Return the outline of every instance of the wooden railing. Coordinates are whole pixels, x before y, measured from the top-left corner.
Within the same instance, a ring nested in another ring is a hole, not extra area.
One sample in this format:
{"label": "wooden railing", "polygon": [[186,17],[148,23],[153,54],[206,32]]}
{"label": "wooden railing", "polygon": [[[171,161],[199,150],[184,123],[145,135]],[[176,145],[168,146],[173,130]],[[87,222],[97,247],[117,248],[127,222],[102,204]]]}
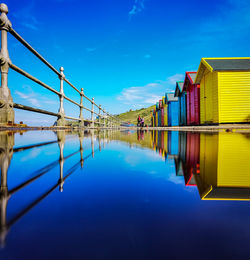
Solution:
{"label": "wooden railing", "polygon": [[[94,129],[95,126],[110,127],[115,127],[122,123],[112,115],[103,109],[101,105],[97,105],[94,101],[94,98],[87,97],[84,93],[83,88],[80,90],[71,83],[64,75],[64,68],[60,66],[60,72],[53,66],[40,54],[26,41],[13,29],[12,25],[7,16],[8,10],[8,6],[2,3],[0,6],[0,13],[1,11],[0,19],[1,41],[0,60],[1,76],[0,99],[0,124],[11,124],[15,122],[14,112],[14,108],[48,115],[57,117],[57,126],[66,126],[66,119],[78,121],[80,127],[84,127],[84,122]],[[29,79],[58,96],[60,103],[58,112],[53,112],[20,104],[14,103],[8,85],[8,74],[9,68],[24,76]],[[12,63],[9,57],[7,39],[8,33],[9,33],[22,44],[51,70],[55,75],[59,77],[60,83],[60,91],[59,91],[48,85]],[[64,111],[64,99],[80,108],[79,118],[66,115]],[[64,94],[64,82],[68,84],[71,88],[79,94],[80,99],[79,103],[73,100]],[[83,118],[83,110],[90,112],[90,119]],[[84,99],[91,104],[91,108],[88,108],[82,104]],[[95,121],[94,116],[95,114],[99,119]],[[99,111],[95,111],[95,106]]]}

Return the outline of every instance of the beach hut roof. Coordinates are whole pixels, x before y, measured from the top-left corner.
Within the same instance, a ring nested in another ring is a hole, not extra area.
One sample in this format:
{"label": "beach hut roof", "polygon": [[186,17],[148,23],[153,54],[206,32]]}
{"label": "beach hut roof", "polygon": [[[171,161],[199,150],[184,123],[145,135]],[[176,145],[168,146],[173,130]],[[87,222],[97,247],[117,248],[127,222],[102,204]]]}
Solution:
{"label": "beach hut roof", "polygon": [[174,93],[166,93],[166,96],[167,102],[172,101],[178,101],[178,97],[176,97],[175,98]]}
{"label": "beach hut roof", "polygon": [[176,83],[176,87],[174,96],[177,97],[181,95],[182,90],[183,86],[183,82],[179,81],[177,82]]}
{"label": "beach hut roof", "polygon": [[191,82],[189,83],[194,84],[197,73],[198,72],[186,72],[184,81],[182,91],[186,91],[187,89],[188,83]]}
{"label": "beach hut roof", "polygon": [[191,83],[194,83],[196,76],[197,72],[189,72],[188,71],[187,76],[190,80]]}
{"label": "beach hut roof", "polygon": [[244,58],[202,58],[198,71],[195,81],[196,84],[199,84],[203,75],[204,72],[207,68],[210,72],[217,71],[217,72],[224,71],[250,71],[250,57],[246,57]]}

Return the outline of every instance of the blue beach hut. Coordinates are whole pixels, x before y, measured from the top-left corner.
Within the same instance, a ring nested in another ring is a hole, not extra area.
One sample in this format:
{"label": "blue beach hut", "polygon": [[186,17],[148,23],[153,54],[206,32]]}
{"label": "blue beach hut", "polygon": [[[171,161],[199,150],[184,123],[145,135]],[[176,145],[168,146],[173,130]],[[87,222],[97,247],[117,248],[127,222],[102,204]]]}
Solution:
{"label": "blue beach hut", "polygon": [[174,93],[166,93],[166,98],[168,106],[168,126],[178,126],[179,124],[179,106],[178,97],[176,97],[175,98]]}
{"label": "blue beach hut", "polygon": [[185,89],[183,92],[183,82],[179,82],[181,81],[177,82],[176,81],[175,97],[178,97],[179,107],[179,125],[182,126],[186,125],[187,123],[186,99],[186,93]]}
{"label": "blue beach hut", "polygon": [[157,126],[160,127],[161,125],[161,112],[160,105],[160,101],[156,103],[158,104],[157,108]]}

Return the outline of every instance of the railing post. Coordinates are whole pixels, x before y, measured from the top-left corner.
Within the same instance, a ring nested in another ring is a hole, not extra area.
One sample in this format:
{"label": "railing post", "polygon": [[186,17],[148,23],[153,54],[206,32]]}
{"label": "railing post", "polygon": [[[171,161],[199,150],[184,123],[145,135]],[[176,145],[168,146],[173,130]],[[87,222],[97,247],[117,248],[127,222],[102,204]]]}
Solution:
{"label": "railing post", "polygon": [[98,133],[98,139],[99,147],[99,151],[101,151],[101,143],[100,130]]}
{"label": "railing post", "polygon": [[83,156],[83,143],[84,135],[84,131],[79,131],[79,135],[80,147],[80,151],[81,161],[80,159],[81,164],[81,168],[83,168],[84,161]]}
{"label": "railing post", "polygon": [[90,130],[91,132],[91,142],[92,154],[93,159],[94,157],[94,130]]}
{"label": "railing post", "polygon": [[59,75],[60,83],[60,97],[59,95],[60,103],[60,107],[58,113],[59,111],[59,116],[57,120],[57,126],[65,126],[64,109],[63,105],[64,97],[64,93],[63,84],[65,76],[63,72],[64,70],[64,68],[62,67],[60,67],[60,77]]}
{"label": "railing post", "polygon": [[106,123],[105,119],[106,115],[105,114],[105,110],[103,110],[103,115],[104,127],[106,127]]}
{"label": "railing post", "polygon": [[57,135],[58,143],[60,151],[59,163],[60,165],[60,176],[58,181],[59,185],[59,191],[62,192],[63,192],[64,178],[63,173],[64,169],[63,171],[64,165],[64,155],[63,153],[65,141],[65,131],[57,131]]}
{"label": "railing post", "polygon": [[83,88],[81,88],[80,101],[80,106],[81,104],[80,109],[79,122],[80,120],[79,124],[80,122],[80,127],[84,127],[84,123],[83,112],[83,94],[84,96]]}
{"label": "railing post", "polygon": [[94,128],[94,98],[92,98],[92,103],[91,116],[91,127]]}
{"label": "railing post", "polygon": [[106,134],[106,130],[104,128],[103,137],[103,148],[105,148],[105,144]]}
{"label": "railing post", "polygon": [[101,127],[101,105],[99,105],[99,127]]}
{"label": "railing post", "polygon": [[7,207],[8,201],[10,197],[8,189],[7,178],[8,180],[8,171],[13,154],[14,138],[14,133],[1,132],[0,135],[0,148],[1,152],[0,157],[1,179],[0,192],[0,246],[2,249],[5,245],[5,242],[7,234],[9,230],[9,228],[7,222]]}
{"label": "railing post", "polygon": [[111,124],[112,116],[109,116],[109,128],[111,128]]}
{"label": "railing post", "polygon": [[1,71],[1,77],[0,98],[0,123],[5,124],[9,122],[14,123],[14,118],[13,99],[12,99],[10,91],[8,87],[8,77],[9,63],[11,63],[9,57],[7,41],[7,34],[10,29],[12,25],[7,16],[8,11],[8,7],[4,4],[0,4],[0,13],[1,11],[0,19],[1,41],[0,61]]}

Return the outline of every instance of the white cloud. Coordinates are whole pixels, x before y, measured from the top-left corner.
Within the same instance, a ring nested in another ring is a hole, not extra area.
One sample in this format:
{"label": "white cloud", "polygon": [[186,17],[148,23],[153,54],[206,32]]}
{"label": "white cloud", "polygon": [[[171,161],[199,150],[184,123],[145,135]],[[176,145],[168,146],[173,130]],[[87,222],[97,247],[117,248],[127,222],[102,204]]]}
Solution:
{"label": "white cloud", "polygon": [[144,0],[135,0],[132,8],[129,12],[128,15],[129,13],[129,18],[130,20],[132,16],[135,15],[140,12],[144,9]]}
{"label": "white cloud", "polygon": [[164,81],[157,81],[153,83],[149,83],[144,86],[134,86],[127,88],[125,88],[117,98],[120,101],[135,108],[139,108],[145,106],[153,105],[154,104],[158,101],[164,96],[166,92],[174,92],[176,81],[182,80],[184,79],[184,75],[180,74],[176,74],[174,75],[169,77]]}
{"label": "white cloud", "polygon": [[54,105],[58,104],[58,101],[54,100],[56,99],[48,98],[38,93],[35,93],[29,85],[23,85],[21,91],[16,90],[14,93],[15,94],[20,98],[27,102],[29,106],[30,105],[40,108],[42,107],[41,103],[43,104]]}
{"label": "white cloud", "polygon": [[176,74],[174,75],[169,77],[168,80],[170,84],[175,86],[177,81],[185,80],[184,79],[184,75],[182,74]]}
{"label": "white cloud", "polygon": [[38,98],[37,100],[34,96],[35,94],[33,92],[29,94],[25,94],[20,92],[16,90],[15,93],[16,94],[23,99],[27,100],[30,103],[34,106],[40,107],[40,102],[39,104]]}

